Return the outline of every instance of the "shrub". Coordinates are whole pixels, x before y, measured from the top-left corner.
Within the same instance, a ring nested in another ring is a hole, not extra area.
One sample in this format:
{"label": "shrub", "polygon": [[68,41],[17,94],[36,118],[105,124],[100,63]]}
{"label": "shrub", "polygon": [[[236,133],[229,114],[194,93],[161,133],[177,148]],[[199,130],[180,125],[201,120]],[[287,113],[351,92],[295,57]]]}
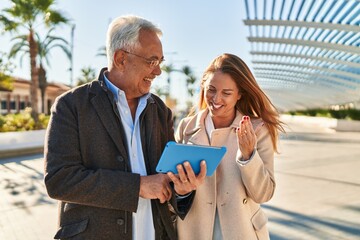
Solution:
{"label": "shrub", "polygon": [[36,125],[34,120],[31,116],[31,109],[27,107],[24,112],[16,114],[10,114],[3,116],[0,115],[0,132],[21,131],[26,131],[38,129],[44,129],[48,126],[49,117],[44,114],[39,114],[39,121]]}
{"label": "shrub", "polygon": [[39,125],[40,129],[44,129],[47,128],[47,127],[50,117],[49,115],[46,115],[42,113],[40,114],[39,115]]}
{"label": "shrub", "polygon": [[342,109],[338,110],[326,109],[309,109],[307,110],[289,111],[288,114],[293,115],[318,116],[316,117],[329,117],[339,119],[358,120],[360,120],[360,110],[356,109]]}
{"label": "shrub", "polygon": [[4,121],[1,127],[1,131],[3,132],[16,131],[24,131],[33,130],[34,128],[35,123],[33,119],[31,117],[30,113],[26,112],[18,114],[9,114],[4,117]]}

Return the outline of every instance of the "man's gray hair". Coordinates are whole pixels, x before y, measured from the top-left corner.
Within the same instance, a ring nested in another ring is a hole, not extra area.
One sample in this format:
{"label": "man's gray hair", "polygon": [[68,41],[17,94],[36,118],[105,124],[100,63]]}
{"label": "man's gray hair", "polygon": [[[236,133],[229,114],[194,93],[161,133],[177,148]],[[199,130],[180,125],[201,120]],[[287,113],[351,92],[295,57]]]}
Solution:
{"label": "man's gray hair", "polygon": [[112,66],[113,62],[114,55],[117,50],[122,49],[129,51],[131,51],[139,45],[139,33],[141,29],[153,31],[160,37],[162,36],[162,31],[155,25],[149,21],[137,16],[129,15],[127,16],[122,16],[115,19],[110,23],[107,33],[106,44],[106,48],[109,68]]}

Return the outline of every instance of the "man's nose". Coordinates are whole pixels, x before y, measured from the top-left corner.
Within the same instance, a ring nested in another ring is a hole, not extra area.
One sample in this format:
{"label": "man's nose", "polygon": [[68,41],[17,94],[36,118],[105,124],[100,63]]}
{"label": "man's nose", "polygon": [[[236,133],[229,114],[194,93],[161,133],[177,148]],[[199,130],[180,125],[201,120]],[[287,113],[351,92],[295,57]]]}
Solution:
{"label": "man's nose", "polygon": [[160,65],[159,65],[154,68],[152,73],[155,75],[159,76],[160,74],[161,76],[162,71]]}

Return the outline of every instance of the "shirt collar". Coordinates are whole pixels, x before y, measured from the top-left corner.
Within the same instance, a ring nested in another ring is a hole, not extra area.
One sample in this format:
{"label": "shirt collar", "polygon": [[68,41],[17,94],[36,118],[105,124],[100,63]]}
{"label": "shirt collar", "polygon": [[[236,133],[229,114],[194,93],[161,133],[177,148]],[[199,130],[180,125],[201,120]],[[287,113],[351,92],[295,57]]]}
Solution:
{"label": "shirt collar", "polygon": [[[115,86],[107,77],[105,73],[107,72],[104,72],[104,79],[105,83],[108,88],[113,94],[116,101],[118,101],[119,97],[119,96],[122,92],[125,96],[126,95],[124,91]],[[148,93],[140,97],[140,102],[146,101],[150,96],[152,94]]]}

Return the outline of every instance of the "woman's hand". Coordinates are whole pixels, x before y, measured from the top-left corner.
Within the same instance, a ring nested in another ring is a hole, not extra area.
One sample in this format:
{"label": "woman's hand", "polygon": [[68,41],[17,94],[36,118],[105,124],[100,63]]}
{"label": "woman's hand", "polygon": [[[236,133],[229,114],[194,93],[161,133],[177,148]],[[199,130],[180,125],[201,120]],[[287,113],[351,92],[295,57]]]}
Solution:
{"label": "woman's hand", "polygon": [[173,182],[175,191],[178,195],[185,195],[193,191],[194,190],[204,182],[206,175],[206,163],[203,159],[200,164],[200,173],[196,176],[189,162],[185,162],[182,164],[177,165],[177,168],[178,174],[174,175],[172,172],[168,172],[167,174]]}
{"label": "woman's hand", "polygon": [[238,146],[242,154],[242,156],[244,160],[248,160],[251,156],[254,150],[257,140],[256,133],[259,131],[263,124],[259,125],[256,130],[254,130],[249,116],[243,116],[238,128],[237,127],[237,132]]}

